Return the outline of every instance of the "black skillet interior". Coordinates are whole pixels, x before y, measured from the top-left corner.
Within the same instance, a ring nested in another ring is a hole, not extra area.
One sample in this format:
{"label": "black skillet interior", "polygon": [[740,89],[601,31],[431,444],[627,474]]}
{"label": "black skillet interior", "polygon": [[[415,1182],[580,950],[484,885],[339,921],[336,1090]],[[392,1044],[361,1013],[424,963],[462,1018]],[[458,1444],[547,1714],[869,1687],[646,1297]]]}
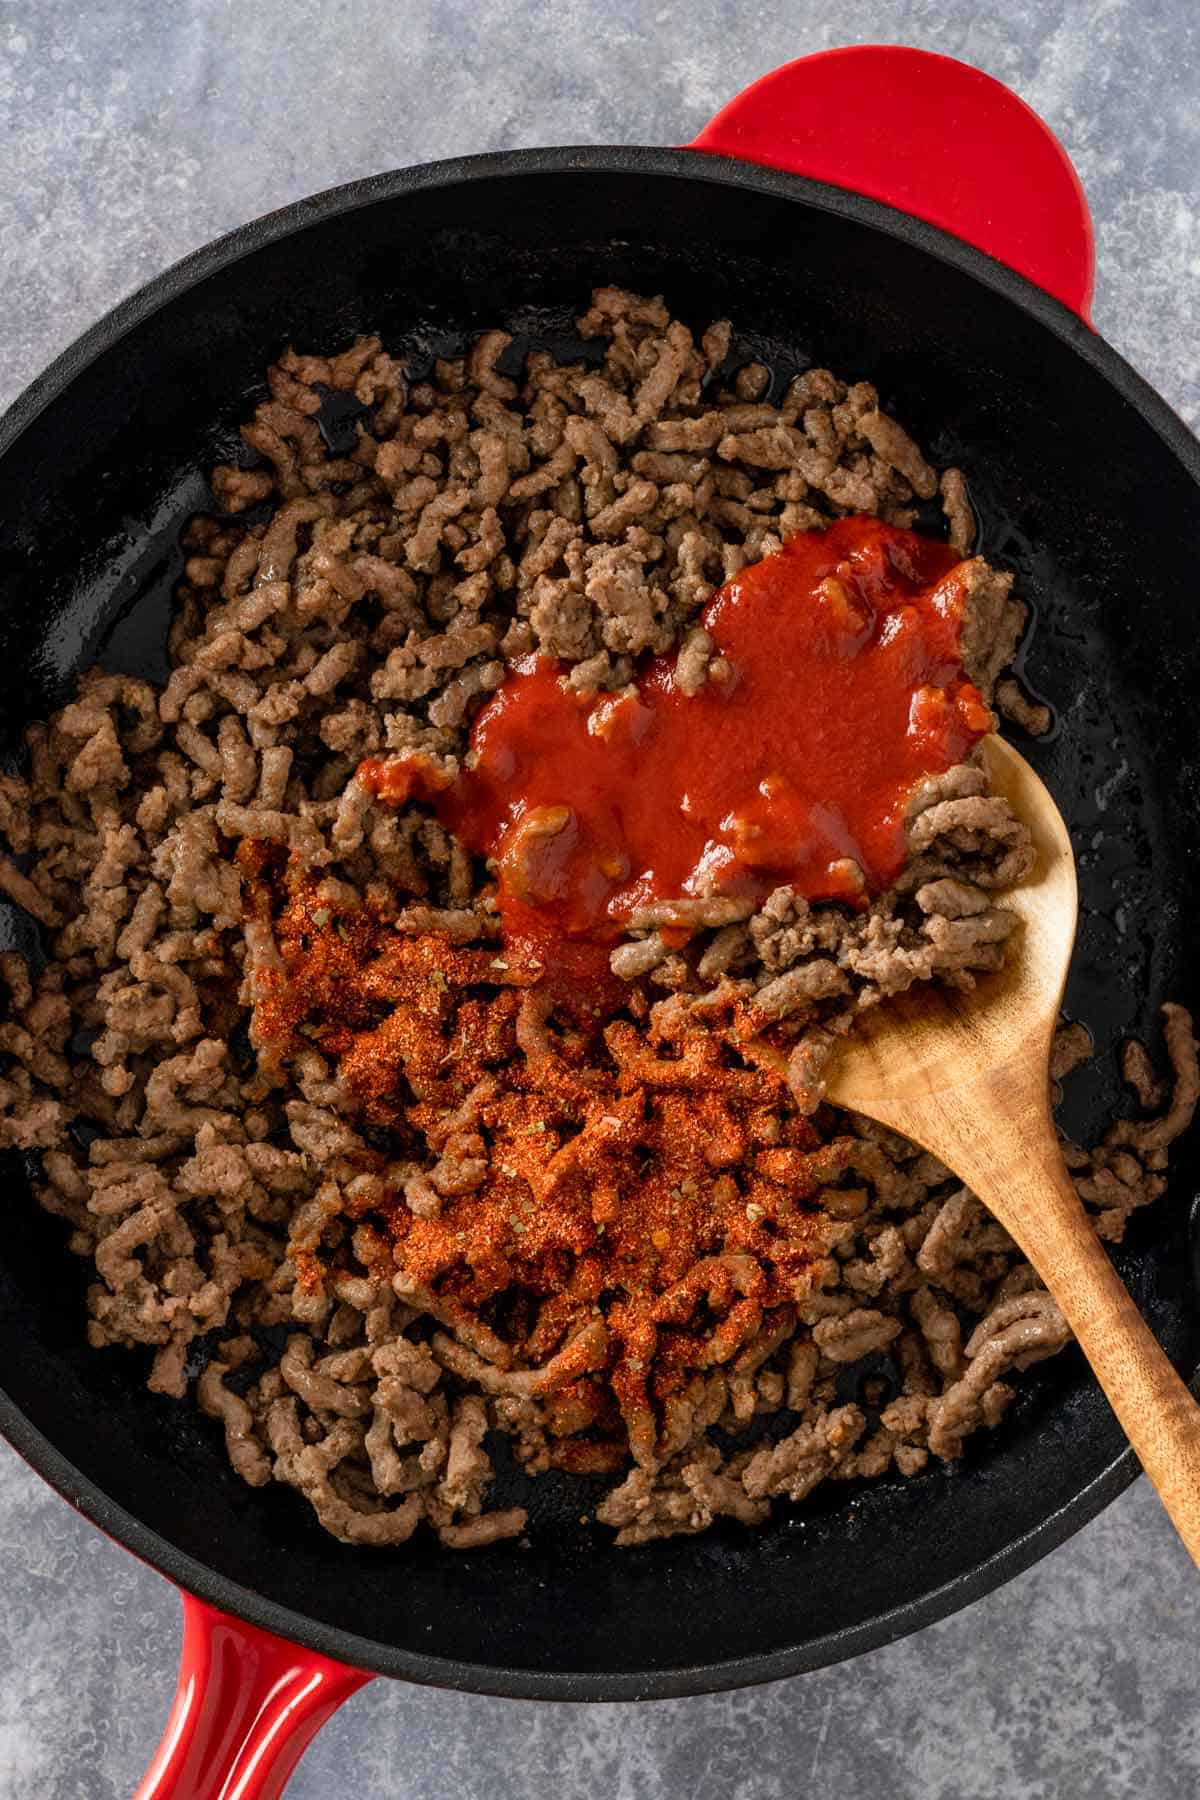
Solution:
{"label": "black skillet interior", "polygon": [[[1184,956],[1200,843],[1194,715],[1199,676],[1192,559],[1200,534],[1198,448],[1115,356],[1050,301],[934,232],[812,184],[673,152],[532,153],[382,179],[260,226],[163,281],[158,311],[138,305],[48,381],[49,401],[0,460],[0,712],[7,749],[93,659],[160,673],[167,598],[178,571],[174,534],[205,495],[204,470],[232,451],[268,364],[286,342],[327,349],[364,330],[419,358],[497,322],[533,343],[559,347],[596,281],[661,292],[693,327],[729,315],[743,354],[764,357],[784,378],[815,360],[874,383],[935,459],[966,467],[988,555],[1015,570],[1036,617],[1023,655],[1029,685],[1056,710],[1055,736],[1026,749],[1063,806],[1078,850],[1084,911],[1068,1006],[1095,1034],[1099,1056],[1072,1084],[1065,1122],[1086,1140],[1121,1099],[1112,1052],[1127,1030],[1155,1036],[1159,1001],[1198,998]],[[251,1493],[228,1469],[215,1425],[143,1389],[138,1358],[84,1347],[81,1270],[63,1249],[61,1228],[26,1200],[25,1171],[8,1168],[7,1230],[0,1242],[0,1423],[40,1468],[114,1534],[205,1597],[341,1657],[394,1674],[501,1692],[609,1699],[726,1686],[816,1665],[887,1640],[996,1584],[1091,1515],[1133,1472],[1113,1420],[1075,1352],[1030,1373],[999,1432],[973,1441],[963,1466],[852,1490],[833,1485],[756,1534],[732,1528],[623,1554],[577,1520],[587,1496],[547,1484],[535,1491],[528,1548],[455,1556],[423,1538],[393,1553],[348,1549],[323,1534],[300,1499],[280,1488]],[[1159,1338],[1189,1374],[1200,1360],[1188,1238],[1188,1205],[1196,1186],[1200,1136],[1177,1151],[1168,1198],[1135,1224],[1119,1264]]]}

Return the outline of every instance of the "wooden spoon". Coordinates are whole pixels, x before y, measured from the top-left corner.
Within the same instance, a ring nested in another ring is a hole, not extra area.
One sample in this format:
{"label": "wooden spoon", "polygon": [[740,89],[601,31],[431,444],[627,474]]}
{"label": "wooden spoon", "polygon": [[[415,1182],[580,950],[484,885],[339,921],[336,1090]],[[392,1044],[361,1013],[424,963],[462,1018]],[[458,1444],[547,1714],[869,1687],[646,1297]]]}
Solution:
{"label": "wooden spoon", "polygon": [[863,1014],[831,1065],[826,1098],[895,1129],[938,1157],[967,1184],[1014,1239],[1055,1297],[1193,1560],[1200,1564],[1200,1408],[1156,1342],[1097,1239],[1066,1171],[1049,1108],[1049,1056],[1075,936],[1077,903],[1074,857],[1067,829],[1048,791],[1023,757],[995,735],[983,743],[992,783],[1031,829],[1039,861],[1030,879],[1003,897],[1023,922],[1021,940],[1003,969],[969,994],[924,985]]}

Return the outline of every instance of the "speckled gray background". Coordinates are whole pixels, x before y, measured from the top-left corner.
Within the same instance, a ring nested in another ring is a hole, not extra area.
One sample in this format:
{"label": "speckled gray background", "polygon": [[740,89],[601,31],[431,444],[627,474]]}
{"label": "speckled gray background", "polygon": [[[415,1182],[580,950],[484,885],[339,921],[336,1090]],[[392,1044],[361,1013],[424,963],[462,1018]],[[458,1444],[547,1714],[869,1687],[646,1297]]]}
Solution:
{"label": "speckled gray background", "polygon": [[[182,254],[245,219],[306,193],[384,167],[472,150],[577,141],[684,141],[745,82],[787,58],[839,43],[878,40],[919,44],[970,60],[1013,85],[1052,123],[1072,153],[1094,209],[1098,243],[1097,325],[1195,425],[1200,419],[1200,14],[1194,0],[912,0],[699,0],[657,5],[636,0],[242,0],[0,0],[0,404],[115,301]],[[288,1792],[297,1799],[529,1800],[786,1800],[805,1792],[901,1800],[1171,1800],[1200,1792],[1200,1585],[1144,1481],[1053,1558],[964,1614],[846,1667],[751,1692],[642,1707],[544,1708],[375,1683],[348,1705],[309,1751]],[[179,1608],[169,1587],[78,1519],[4,1447],[0,1454],[0,1795],[52,1800],[121,1800],[132,1792],[163,1721],[173,1684]]]}

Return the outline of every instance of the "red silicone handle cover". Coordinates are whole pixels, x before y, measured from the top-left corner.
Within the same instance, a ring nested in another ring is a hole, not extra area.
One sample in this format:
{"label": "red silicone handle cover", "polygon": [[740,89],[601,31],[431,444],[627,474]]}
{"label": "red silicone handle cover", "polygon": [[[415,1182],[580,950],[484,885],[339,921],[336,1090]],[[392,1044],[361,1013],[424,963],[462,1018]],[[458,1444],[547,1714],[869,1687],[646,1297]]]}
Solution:
{"label": "red silicone handle cover", "polygon": [[228,1616],[185,1594],[181,1667],[175,1700],[160,1746],[134,1800],[277,1800],[308,1743],[333,1712],[371,1677]]}
{"label": "red silicone handle cover", "polygon": [[767,74],[731,100],[694,141],[691,148],[786,170],[875,198],[955,234],[1025,276],[1087,320],[1093,286],[1093,234],[1086,199],[1070,159],[1052,132],[1018,96],[993,78],[955,59],[903,46],[860,45],[804,57]]}

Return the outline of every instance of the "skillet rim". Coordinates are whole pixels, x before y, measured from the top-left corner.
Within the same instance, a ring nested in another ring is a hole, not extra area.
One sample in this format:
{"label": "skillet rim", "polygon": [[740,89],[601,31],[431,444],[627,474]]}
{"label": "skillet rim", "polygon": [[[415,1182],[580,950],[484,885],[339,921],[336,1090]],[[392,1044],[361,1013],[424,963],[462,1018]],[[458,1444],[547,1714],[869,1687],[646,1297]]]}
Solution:
{"label": "skillet rim", "polygon": [[[584,172],[710,181],[718,187],[746,187],[844,218],[908,243],[978,280],[1040,324],[1095,371],[1145,420],[1200,488],[1200,442],[1163,398],[1076,313],[1006,265],[935,226],[878,201],[813,179],[690,148],[600,145],[491,152],[425,163],[344,183],[256,218],[189,254],[125,298],[63,350],[0,417],[0,464],[31,423],[83,372],[164,305],[255,251],[331,218],[406,194],[502,176],[555,176]],[[1129,1446],[1059,1509],[972,1569],[878,1615],[799,1645],[735,1659],[634,1673],[511,1669],[417,1654],[325,1624],[261,1596],[186,1554],[109,1497],[54,1446],[0,1387],[0,1431],[30,1466],[90,1522],[184,1590],[227,1613],[353,1667],[417,1683],[509,1698],[604,1702],[680,1697],[755,1685],[822,1668],[888,1644],[973,1602],[1030,1567],[1086,1524],[1131,1484],[1141,1470]]]}

